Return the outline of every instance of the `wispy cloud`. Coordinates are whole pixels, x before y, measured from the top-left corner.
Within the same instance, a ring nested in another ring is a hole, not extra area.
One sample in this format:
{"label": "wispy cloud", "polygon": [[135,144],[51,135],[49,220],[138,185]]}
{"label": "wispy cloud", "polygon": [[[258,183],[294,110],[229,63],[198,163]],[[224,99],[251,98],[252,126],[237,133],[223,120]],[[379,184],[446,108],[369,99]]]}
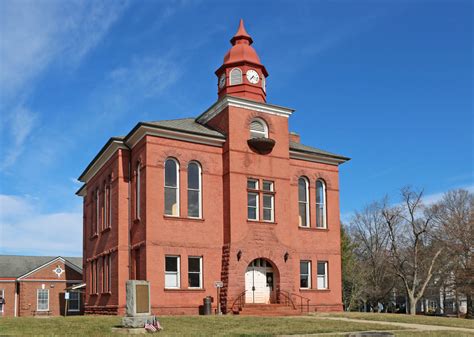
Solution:
{"label": "wispy cloud", "polygon": [[134,57],[129,65],[114,69],[109,75],[112,85],[120,92],[130,94],[132,91],[138,93],[144,97],[158,96],[166,89],[177,81],[181,75],[181,71],[177,64],[169,56],[153,57],[148,56],[146,57]]}
{"label": "wispy cloud", "polygon": [[65,67],[72,70],[76,68],[90,51],[103,39],[113,24],[123,13],[127,5],[126,1],[40,1],[24,1],[0,1],[0,112],[2,116],[0,120],[1,139],[3,148],[2,159],[0,163],[0,169],[3,170],[13,165],[22,153],[25,142],[33,131],[38,121],[38,114],[28,107],[28,97],[33,91],[38,80],[45,71],[53,65],[57,67]]}
{"label": "wispy cloud", "polygon": [[4,123],[9,127],[2,127],[3,137],[9,145],[2,150],[5,151],[3,159],[0,165],[0,169],[4,169],[9,167],[16,161],[18,157],[23,151],[25,142],[35,126],[37,122],[37,115],[22,105],[15,108],[6,115],[5,120],[1,122]]}
{"label": "wispy cloud", "polygon": [[95,1],[91,2],[79,1],[47,1],[43,2],[31,1],[2,1],[0,5],[1,18],[0,23],[0,35],[2,39],[0,45],[1,85],[2,99],[12,99],[20,92],[27,90],[32,86],[35,79],[54,61],[63,65],[77,65],[100,41],[123,12],[127,3],[123,1]]}
{"label": "wispy cloud", "polygon": [[8,195],[0,195],[0,254],[22,254],[45,255],[81,255],[82,249],[82,214],[79,212],[67,212],[45,213],[41,212],[38,205],[39,201],[28,197]]}

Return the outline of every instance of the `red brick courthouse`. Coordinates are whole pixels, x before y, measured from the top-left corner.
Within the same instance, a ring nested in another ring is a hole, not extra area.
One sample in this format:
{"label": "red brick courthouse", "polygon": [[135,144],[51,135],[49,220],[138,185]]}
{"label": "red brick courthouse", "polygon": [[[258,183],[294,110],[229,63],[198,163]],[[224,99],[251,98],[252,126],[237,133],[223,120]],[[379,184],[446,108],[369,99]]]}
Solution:
{"label": "red brick courthouse", "polygon": [[224,312],[234,311],[243,303],[265,304],[292,301],[295,305],[308,304],[311,311],[342,311],[338,165],[344,163],[348,158],[302,144],[299,135],[288,130],[288,121],[294,110],[266,102],[266,84],[268,73],[252,45],[252,39],[241,23],[222,64],[216,71],[218,100],[196,118],[140,122],[124,137],[111,137],[78,179],[85,184],[78,192],[84,202],[84,277],[86,284],[85,313],[123,314],[125,305],[125,282],[129,279],[149,280],[151,285],[151,305],[154,313],[196,314],[205,296],[216,296],[215,281],[222,280],[221,303]]}

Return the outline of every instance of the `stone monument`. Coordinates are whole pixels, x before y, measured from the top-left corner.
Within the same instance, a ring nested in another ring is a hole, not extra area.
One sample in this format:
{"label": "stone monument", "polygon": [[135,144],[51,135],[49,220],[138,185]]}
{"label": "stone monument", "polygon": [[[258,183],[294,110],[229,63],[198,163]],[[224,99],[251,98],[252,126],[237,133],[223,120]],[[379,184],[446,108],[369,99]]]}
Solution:
{"label": "stone monument", "polygon": [[152,322],[154,317],[151,315],[150,294],[150,286],[148,281],[138,280],[128,280],[126,283],[126,316],[122,318],[122,325],[126,328],[143,328],[147,322]]}

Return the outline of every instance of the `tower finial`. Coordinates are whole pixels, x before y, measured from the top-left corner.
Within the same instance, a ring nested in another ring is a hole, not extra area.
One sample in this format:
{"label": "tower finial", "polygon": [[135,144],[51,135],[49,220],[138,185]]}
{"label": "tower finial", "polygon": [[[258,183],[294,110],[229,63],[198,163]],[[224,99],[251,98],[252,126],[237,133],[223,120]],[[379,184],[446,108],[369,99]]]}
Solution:
{"label": "tower finial", "polygon": [[243,19],[240,19],[239,26],[237,31],[233,38],[230,41],[233,46],[237,43],[244,43],[249,44],[249,45],[253,43],[253,41],[251,37],[247,32],[244,26],[244,22]]}

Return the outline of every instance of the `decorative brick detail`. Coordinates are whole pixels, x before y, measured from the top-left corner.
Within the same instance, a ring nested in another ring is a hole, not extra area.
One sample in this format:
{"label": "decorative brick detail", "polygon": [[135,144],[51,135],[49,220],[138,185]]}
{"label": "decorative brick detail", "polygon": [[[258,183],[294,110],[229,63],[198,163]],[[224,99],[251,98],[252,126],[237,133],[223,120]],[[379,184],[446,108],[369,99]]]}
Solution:
{"label": "decorative brick detail", "polygon": [[222,258],[221,277],[221,281],[222,281],[224,285],[221,289],[220,295],[220,299],[221,309],[223,313],[227,313],[227,296],[229,281],[229,270],[230,248],[230,244],[229,246],[228,244],[223,246],[222,251]]}

